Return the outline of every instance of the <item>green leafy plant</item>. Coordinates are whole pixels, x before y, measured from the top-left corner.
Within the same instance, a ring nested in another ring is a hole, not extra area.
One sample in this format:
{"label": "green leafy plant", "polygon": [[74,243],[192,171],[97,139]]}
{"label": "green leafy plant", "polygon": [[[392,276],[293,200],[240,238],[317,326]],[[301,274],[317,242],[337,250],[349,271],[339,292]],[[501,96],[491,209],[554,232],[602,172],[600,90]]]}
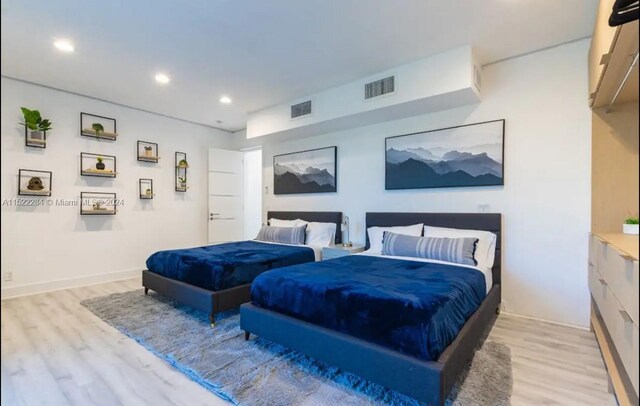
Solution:
{"label": "green leafy plant", "polygon": [[96,158],[99,163],[102,163],[104,159],[103,157],[99,156]]}
{"label": "green leafy plant", "polygon": [[31,110],[25,107],[21,107],[21,111],[22,111],[25,122],[20,124],[26,127],[32,131],[41,131],[43,132],[51,130],[52,123],[47,119],[42,119],[41,114],[38,110]]}
{"label": "green leafy plant", "polygon": [[101,132],[104,132],[104,127],[102,124],[98,123],[94,123],[92,124],[92,128],[96,133],[96,135],[100,135]]}
{"label": "green leafy plant", "polygon": [[182,159],[181,161],[180,159],[178,166],[182,168],[186,168],[189,167],[188,163],[186,159]]}
{"label": "green leafy plant", "polygon": [[640,219],[636,216],[631,216],[627,218],[626,217],[624,224],[636,225],[640,224]]}
{"label": "green leafy plant", "polygon": [[186,177],[178,177],[179,182],[183,184],[186,184],[187,180]]}

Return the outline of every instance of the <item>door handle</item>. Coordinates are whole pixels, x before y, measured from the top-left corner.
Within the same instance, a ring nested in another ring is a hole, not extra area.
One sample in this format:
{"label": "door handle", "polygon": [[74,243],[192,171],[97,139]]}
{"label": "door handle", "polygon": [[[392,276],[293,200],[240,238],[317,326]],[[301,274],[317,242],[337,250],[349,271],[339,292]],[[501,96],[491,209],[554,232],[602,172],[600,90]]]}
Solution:
{"label": "door handle", "polygon": [[619,310],[619,312],[621,316],[625,322],[632,322],[632,320],[628,313],[624,310]]}

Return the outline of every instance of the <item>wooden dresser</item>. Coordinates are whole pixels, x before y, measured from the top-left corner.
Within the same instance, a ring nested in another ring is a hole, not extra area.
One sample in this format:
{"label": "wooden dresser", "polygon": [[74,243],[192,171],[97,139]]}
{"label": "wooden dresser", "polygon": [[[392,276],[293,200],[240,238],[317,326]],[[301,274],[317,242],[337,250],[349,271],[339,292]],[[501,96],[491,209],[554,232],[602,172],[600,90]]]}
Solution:
{"label": "wooden dresser", "polygon": [[592,309],[591,324],[597,338],[610,378],[610,387],[614,390],[620,404],[638,405],[639,353],[639,314],[638,237],[618,234],[593,233],[590,238],[589,261],[589,283],[592,299]]}

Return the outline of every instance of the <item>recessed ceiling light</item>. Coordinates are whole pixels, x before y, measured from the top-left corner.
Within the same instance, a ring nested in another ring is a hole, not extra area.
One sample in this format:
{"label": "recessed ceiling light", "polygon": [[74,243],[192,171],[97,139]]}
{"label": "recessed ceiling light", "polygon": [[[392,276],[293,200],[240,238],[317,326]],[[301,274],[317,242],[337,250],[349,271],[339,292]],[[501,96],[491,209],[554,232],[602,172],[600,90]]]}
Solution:
{"label": "recessed ceiling light", "polygon": [[62,51],[65,52],[73,52],[75,49],[74,45],[70,42],[66,40],[55,40],[54,45],[57,49]]}
{"label": "recessed ceiling light", "polygon": [[230,97],[228,96],[221,96],[219,100],[221,104],[230,104],[232,101]]}
{"label": "recessed ceiling light", "polygon": [[170,80],[169,76],[163,73],[159,73],[155,75],[155,79],[158,83],[165,84],[169,83],[170,81]]}

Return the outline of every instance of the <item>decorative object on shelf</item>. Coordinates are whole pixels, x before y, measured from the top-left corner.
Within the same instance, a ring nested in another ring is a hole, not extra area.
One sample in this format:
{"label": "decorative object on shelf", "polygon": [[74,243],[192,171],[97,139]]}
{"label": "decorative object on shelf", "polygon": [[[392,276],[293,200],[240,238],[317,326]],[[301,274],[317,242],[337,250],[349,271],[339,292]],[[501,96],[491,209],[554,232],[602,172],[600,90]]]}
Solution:
{"label": "decorative object on shelf", "polygon": [[46,139],[47,131],[51,130],[52,123],[47,119],[43,119],[40,112],[37,110],[31,110],[25,107],[20,107],[24,118],[24,123],[20,123],[25,129],[25,146],[39,148],[46,148]]}
{"label": "decorative object on shelf", "polygon": [[504,185],[503,171],[505,119],[497,120],[385,138],[385,190],[484,186],[499,186]]}
{"label": "decorative object on shelf", "polygon": [[176,168],[175,181],[175,190],[178,192],[186,192],[188,188],[187,183],[187,170],[189,166],[187,159],[186,153],[180,152],[176,152],[175,155]]}
{"label": "decorative object on shelf", "polygon": [[80,215],[115,215],[117,211],[118,200],[115,193],[87,192],[81,192],[80,199]]}
{"label": "decorative object on shelf", "polygon": [[85,113],[80,113],[80,122],[81,134],[82,136],[115,141],[118,135],[116,125],[116,119]]}
{"label": "decorative object on shelf", "polygon": [[337,146],[330,147],[285,154],[274,156],[273,160],[274,180],[274,195],[286,194],[318,193],[337,192],[337,186],[336,185],[337,173],[336,163],[337,159]]}
{"label": "decorative object on shelf", "polygon": [[159,159],[158,152],[158,144],[144,141],[137,141],[137,160],[143,162],[158,163]]}
{"label": "decorative object on shelf", "polygon": [[625,234],[634,235],[638,235],[640,230],[639,229],[640,219],[636,216],[631,216],[624,220],[625,221],[623,225],[623,233]]}
{"label": "decorative object on shelf", "polygon": [[139,179],[139,191],[140,199],[153,199],[154,195],[153,188],[153,180],[151,179]]}
{"label": "decorative object on shelf", "polygon": [[97,159],[96,168],[98,170],[105,170],[105,166],[106,167],[103,161],[104,161],[104,158],[100,156],[99,156],[95,159]]}
{"label": "decorative object on shelf", "polygon": [[25,169],[19,169],[18,178],[18,195],[29,196],[51,196],[52,175],[52,171],[45,171]]}
{"label": "decorative object on shelf", "polygon": [[91,126],[97,136],[100,136],[101,133],[104,132],[104,127],[102,124],[98,123],[93,123],[92,126]]}
{"label": "decorative object on shelf", "polygon": [[344,242],[341,244],[345,247],[349,247],[353,246],[352,242],[350,240],[350,226],[349,217],[345,215],[343,218],[343,223],[342,221],[341,227],[342,231],[346,231],[346,238],[343,239]]}
{"label": "decorative object on shelf", "polygon": [[116,169],[116,156],[102,155],[81,152],[80,157],[80,167],[82,176],[94,176],[115,178],[117,174]]}

